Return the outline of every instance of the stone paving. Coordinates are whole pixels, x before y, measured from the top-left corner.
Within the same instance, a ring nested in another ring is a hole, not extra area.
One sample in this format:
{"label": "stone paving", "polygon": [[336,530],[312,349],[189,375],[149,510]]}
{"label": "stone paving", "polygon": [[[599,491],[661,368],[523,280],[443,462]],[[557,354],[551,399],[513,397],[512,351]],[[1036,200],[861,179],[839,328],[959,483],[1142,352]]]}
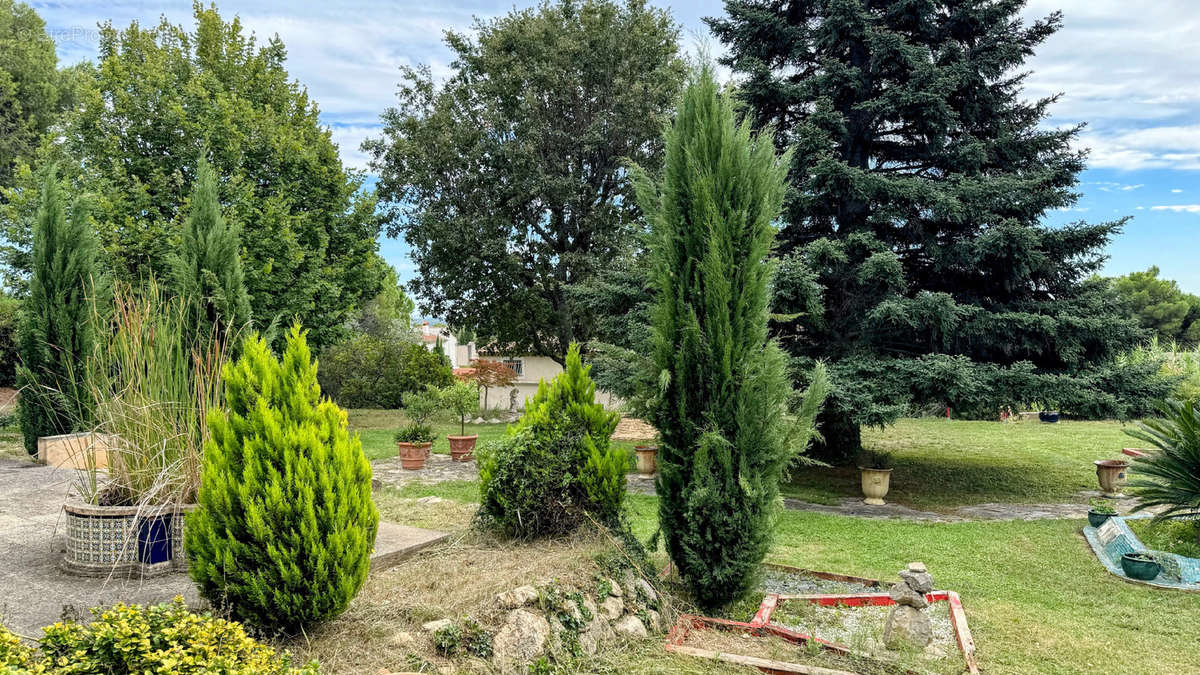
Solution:
{"label": "stone paving", "polygon": [[406,470],[402,468],[398,457],[376,460],[372,462],[374,479],[379,483],[395,487],[413,484],[427,485],[450,481],[474,481],[478,479],[477,461],[459,462],[451,461],[448,454],[433,454],[426,460],[425,468],[418,470]]}
{"label": "stone paving", "polygon": [[[141,579],[79,577],[65,573],[59,567],[66,546],[61,508],[72,485],[74,472],[41,465],[25,460],[0,458],[0,623],[22,636],[37,638],[42,634],[40,628],[58,621],[61,617],[88,618],[90,607],[109,606],[118,602],[148,604],[168,601],[178,595],[193,606],[204,606],[194,585],[185,573],[179,572]],[[371,566],[373,571],[386,569],[405,557],[445,539],[448,534],[381,521]]]}

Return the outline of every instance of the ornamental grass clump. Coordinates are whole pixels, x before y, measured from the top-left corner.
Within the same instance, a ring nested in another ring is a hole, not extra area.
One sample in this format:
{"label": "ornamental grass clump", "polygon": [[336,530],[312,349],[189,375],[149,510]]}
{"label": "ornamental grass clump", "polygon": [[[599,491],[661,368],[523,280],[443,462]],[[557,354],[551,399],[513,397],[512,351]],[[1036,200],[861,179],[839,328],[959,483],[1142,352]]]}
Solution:
{"label": "ornamental grass clump", "polygon": [[282,359],[275,359],[262,338],[252,335],[243,344],[241,356],[224,367],[225,409],[209,411],[207,422],[212,436],[205,445],[204,467],[199,499],[200,509],[189,517],[185,541],[191,573],[203,596],[236,619],[266,632],[291,632],[342,613],[366,579],[378,523],[378,513],[371,497],[371,469],[357,436],[348,434],[346,412],[322,396],[304,333],[296,325],[290,330]]}
{"label": "ornamental grass clump", "polygon": [[[766,259],[773,246],[790,156],[777,157],[770,134],[753,135],[748,122],[736,123],[732,99],[720,91],[709,66],[694,75],[683,96],[675,121],[667,132],[664,174],[659,183],[637,170],[638,201],[651,225],[651,255],[656,298],[653,312],[654,378],[661,389],[653,404],[652,421],[660,433],[658,464],[659,521],[668,553],[697,603],[707,611],[725,605],[751,589],[760,573],[760,563],[770,546],[782,471],[808,441],[824,387],[811,386],[796,417],[785,415],[794,395],[788,381],[786,358],[766,330],[772,270]],[[820,369],[812,377],[814,384],[826,381]]]}
{"label": "ornamental grass clump", "polygon": [[620,418],[595,401],[595,385],[589,375],[590,366],[583,366],[577,343],[570,346],[564,371],[551,382],[541,381],[522,418],[510,428],[505,438],[487,445],[479,453],[481,515],[510,537],[527,538],[566,534],[590,518],[605,525],[618,526],[621,518],[628,458],[622,449],[610,447],[610,438]]}

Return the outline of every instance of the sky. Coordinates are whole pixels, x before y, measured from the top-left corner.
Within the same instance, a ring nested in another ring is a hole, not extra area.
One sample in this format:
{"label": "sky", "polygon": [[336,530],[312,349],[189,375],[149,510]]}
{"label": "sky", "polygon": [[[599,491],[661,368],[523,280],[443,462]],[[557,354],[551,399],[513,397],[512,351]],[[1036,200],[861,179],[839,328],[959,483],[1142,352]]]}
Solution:
{"label": "sky", "polygon": [[[1054,126],[1087,123],[1079,144],[1090,149],[1089,168],[1080,177],[1080,199],[1073,209],[1048,214],[1048,222],[1102,221],[1130,217],[1123,233],[1109,246],[1105,274],[1119,275],[1157,265],[1163,277],[1177,280],[1184,290],[1200,294],[1200,76],[1200,50],[1194,49],[1200,22],[1195,0],[1162,0],[1134,3],[1124,0],[1029,0],[1024,14],[1031,20],[1061,9],[1065,28],[1048,40],[1028,62],[1027,96],[1031,98],[1062,94],[1044,124]],[[347,165],[367,170],[360,141],[379,134],[379,113],[392,104],[400,65],[428,64],[437,77],[449,73],[450,54],[441,39],[445,30],[469,31],[474,17],[489,18],[509,12],[514,3],[484,0],[372,2],[227,0],[217,3],[226,19],[238,14],[243,24],[263,39],[277,33],[288,49],[288,69],[317,102]],[[97,24],[110,20],[119,28],[136,21],[145,26],[156,24],[162,15],[173,23],[192,26],[190,0],[32,1],[57,43],[60,64],[96,59]],[[682,28],[681,47],[693,53],[701,43],[720,53],[701,18],[721,14],[723,5],[715,0],[652,0],[652,4],[670,9]],[[401,241],[383,238],[380,251],[406,279],[416,273]]]}

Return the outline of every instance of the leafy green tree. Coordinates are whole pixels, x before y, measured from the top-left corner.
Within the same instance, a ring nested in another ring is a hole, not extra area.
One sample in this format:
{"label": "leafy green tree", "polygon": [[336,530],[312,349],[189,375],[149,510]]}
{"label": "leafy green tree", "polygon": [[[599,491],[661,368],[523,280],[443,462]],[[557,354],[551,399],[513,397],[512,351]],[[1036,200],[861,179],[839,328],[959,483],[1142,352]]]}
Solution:
{"label": "leafy green tree", "polygon": [[54,40],[45,32],[45,23],[29,5],[11,0],[0,0],[0,187],[9,186],[18,160],[32,158],[43,135],[56,119],[66,99],[62,91],[63,79],[58,71]]}
{"label": "leafy green tree", "polygon": [[1029,101],[1022,93],[1024,60],[1061,25],[1060,14],[1027,23],[1019,17],[1024,1],[985,2],[881,0],[725,0],[726,15],[707,22],[729,51],[723,60],[739,77],[739,94],[756,126],[775,128],[778,145],[795,147],[780,239],[780,294],[778,334],[801,367],[817,358],[828,360],[834,390],[822,417],[825,459],[845,460],[860,448],[860,425],[884,425],[914,407],[947,405],[964,413],[995,415],[1000,406],[1042,402],[1082,416],[1125,416],[1140,413],[1165,386],[1151,367],[1122,371],[1113,358],[1143,337],[1137,323],[1121,313],[1104,284],[1090,281],[1123,221],[1050,227],[1041,223],[1046,211],[1071,206],[1086,154],[1072,148],[1079,126],[1041,126],[1055,97]]}
{"label": "leafy green tree", "polygon": [[380,177],[379,193],[387,202],[389,235],[404,235],[420,272],[411,287],[424,299],[423,309],[520,351],[548,356],[562,363],[570,342],[588,340],[595,315],[589,307],[573,302],[568,290],[604,267],[636,218],[631,188],[621,164],[628,157],[651,168],[660,154],[659,135],[682,80],[683,66],[678,53],[678,29],[665,11],[648,7],[643,0],[558,0],[475,25],[476,37],[450,32],[445,39],[454,56],[452,76],[439,85],[429,68],[405,68],[396,106],[383,114],[384,136],[364,144]]}
{"label": "leafy green tree", "polygon": [[350,408],[378,408],[395,409],[403,406],[410,394],[422,391],[427,387],[445,387],[453,382],[452,370],[442,354],[430,351],[420,344],[398,337],[379,337],[369,334],[359,334],[345,341],[327,348],[320,355],[321,368],[318,377],[323,391],[340,405]]}
{"label": "leafy green tree", "polygon": [[41,201],[33,235],[33,273],[29,283],[29,293],[22,306],[19,337],[20,365],[18,369],[18,386],[22,392],[19,418],[26,450],[36,455],[38,437],[68,433],[89,419],[90,401],[84,376],[84,365],[93,348],[95,337],[92,301],[99,279],[96,261],[98,249],[87,210],[78,203],[68,219],[55,167],[51,166],[44,173]]}
{"label": "leafy green tree", "polygon": [[207,419],[211,436],[206,443],[198,510],[189,516],[185,541],[191,575],[205,599],[229,611],[233,618],[264,630],[292,631],[332,617],[344,610],[366,579],[379,518],[371,494],[371,467],[362,450],[360,439],[347,431],[347,413],[321,395],[315,362],[311,359],[304,334],[296,324],[288,333],[282,359],[274,358],[264,340],[253,335],[244,342],[241,358],[224,366],[225,410],[210,410]]}
{"label": "leafy green tree", "polygon": [[[261,44],[245,33],[239,19],[225,22],[215,8],[195,4],[195,30],[162,22],[147,29],[135,23],[121,31],[107,23],[100,29],[99,60],[88,86],[46,150],[86,193],[97,195],[99,238],[116,277],[135,281],[151,271],[161,279],[170,277],[172,255],[181,245],[190,194],[197,177],[196,157],[204,154],[220,178],[218,190],[224,218],[240,227],[243,272],[252,315],[261,326],[286,325],[295,317],[304,317],[315,349],[347,337],[349,321],[364,303],[378,295],[383,267],[376,252],[380,221],[373,192],[363,190],[363,175],[343,167],[329,130],[319,122],[319,110],[300,83],[288,78],[285,46],[275,37]],[[10,241],[21,241],[27,214],[0,208],[0,218]],[[35,184],[18,182],[11,197],[29,208],[21,193],[37,190]],[[17,275],[29,273],[14,259]]]}
{"label": "leafy green tree", "polygon": [[651,255],[657,292],[653,312],[654,370],[662,387],[651,418],[659,433],[659,520],[669,554],[698,603],[707,610],[721,606],[750,590],[769,546],[781,475],[793,456],[784,415],[790,396],[785,355],[767,331],[772,266],[767,261],[776,235],[773,226],[784,197],[789,155],[777,157],[770,135],[753,136],[749,122],[736,124],[732,98],[720,94],[710,66],[703,66],[686,88],[674,122],[667,133],[665,166],[661,182],[655,183],[642,171],[638,180],[638,200],[652,227]]}
{"label": "leafy green tree", "polygon": [[439,398],[442,408],[453,413],[460,420],[460,435],[465,435],[465,424],[472,414],[479,411],[479,392],[476,385],[467,381],[456,381],[455,383],[442,389],[439,393]]}
{"label": "leafy green tree", "polygon": [[16,369],[19,361],[18,336],[20,301],[0,291],[0,387],[11,387],[16,384]]}
{"label": "leafy green tree", "polygon": [[1113,279],[1113,285],[1119,295],[1134,313],[1143,327],[1152,331],[1161,341],[1194,345],[1200,341],[1200,297],[1183,292],[1175,281],[1159,278],[1159,267],[1153,266],[1143,272],[1135,272]]}
{"label": "leafy green tree", "polygon": [[366,302],[354,323],[355,330],[360,333],[364,333],[381,338],[393,338],[407,336],[412,332],[412,317],[415,310],[415,303],[406,293],[393,266],[380,261],[383,267],[380,293],[376,297]]}
{"label": "leafy green tree", "polygon": [[192,304],[198,330],[218,330],[234,334],[248,327],[250,320],[250,306],[241,265],[238,226],[225,222],[218,199],[216,174],[206,160],[201,159],[197,172],[197,179],[189,205],[189,213],[184,227],[180,252],[172,258],[174,291]]}

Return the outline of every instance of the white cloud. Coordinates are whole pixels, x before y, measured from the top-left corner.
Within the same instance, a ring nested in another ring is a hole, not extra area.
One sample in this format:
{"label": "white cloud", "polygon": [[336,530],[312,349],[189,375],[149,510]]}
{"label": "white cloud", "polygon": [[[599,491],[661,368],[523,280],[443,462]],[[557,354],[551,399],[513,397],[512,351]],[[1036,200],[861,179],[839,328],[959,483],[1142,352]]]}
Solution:
{"label": "white cloud", "polygon": [[1152,211],[1165,211],[1178,212],[1195,213],[1200,214],[1200,204],[1179,204],[1177,205],[1158,205],[1150,207]]}

